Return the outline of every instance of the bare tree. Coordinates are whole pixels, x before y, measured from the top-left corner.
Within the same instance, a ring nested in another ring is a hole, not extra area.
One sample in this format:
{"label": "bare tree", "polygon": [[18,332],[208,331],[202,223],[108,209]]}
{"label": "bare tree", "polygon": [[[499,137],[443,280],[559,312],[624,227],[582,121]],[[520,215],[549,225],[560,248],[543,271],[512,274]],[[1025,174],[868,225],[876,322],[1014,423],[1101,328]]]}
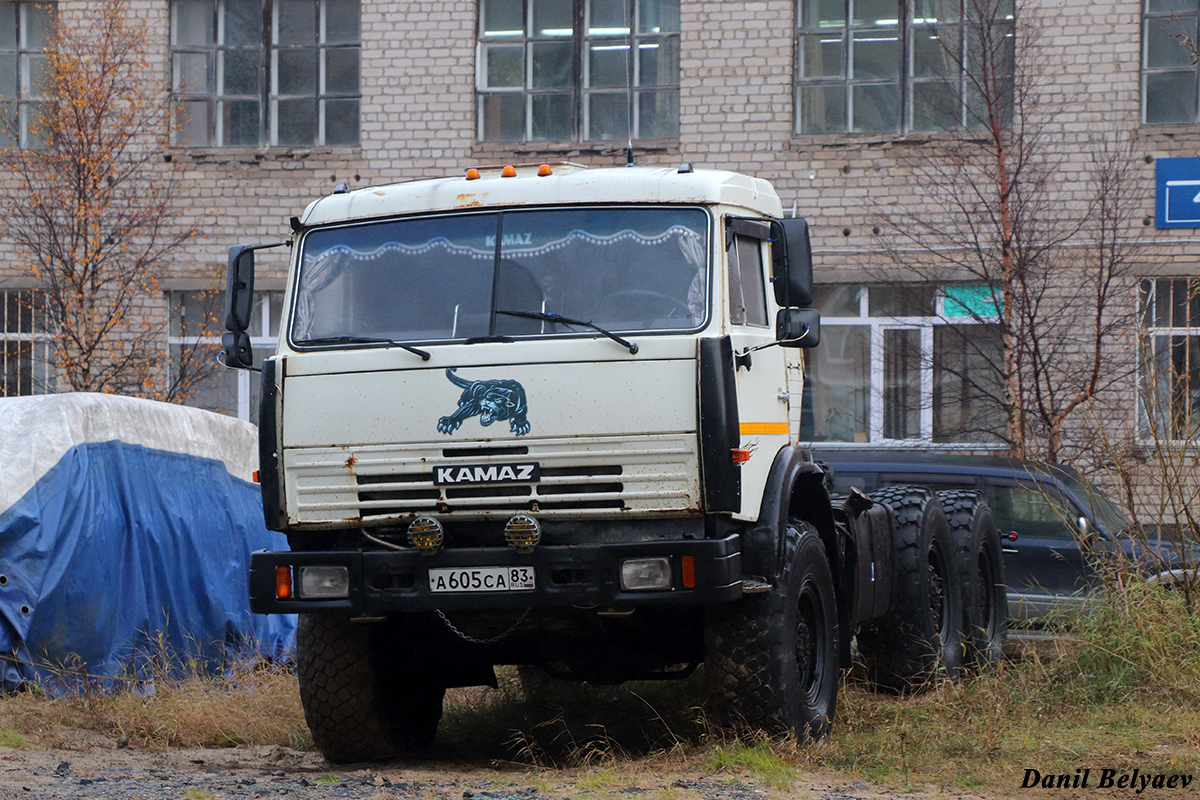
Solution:
{"label": "bare tree", "polygon": [[996,393],[1005,418],[1004,438],[1012,454],[1059,460],[1067,421],[1116,381],[1127,381],[1130,373],[1105,358],[1116,336],[1130,326],[1129,303],[1114,303],[1127,289],[1133,251],[1131,216],[1135,209],[1132,147],[1103,131],[1082,144],[1088,155],[1083,170],[1071,175],[1060,169],[1068,154],[1053,120],[1063,105],[1047,89],[1054,72],[1046,65],[1035,20],[1014,20],[1012,0],[965,0],[963,19],[928,26],[929,37],[940,45],[944,72],[947,129],[905,157],[918,200],[912,207],[881,207],[881,245],[895,264],[917,278],[939,283],[958,282],[982,285],[992,291],[993,305],[964,310],[966,316],[997,325],[1001,344],[992,350],[964,337],[985,374],[963,375],[978,394]]}
{"label": "bare tree", "polygon": [[15,108],[5,116],[14,142],[22,145],[8,152],[11,177],[4,199],[4,231],[15,243],[19,259],[35,274],[45,293],[48,315],[55,337],[53,364],[60,385],[75,391],[115,392],[170,400],[180,399],[204,372],[195,348],[183,348],[182,363],[167,371],[166,324],[158,282],[170,256],[191,240],[197,231],[178,223],[173,204],[178,170],[161,156],[169,129],[166,87],[148,62],[153,45],[146,26],[131,14],[128,0],[103,0],[56,20],[49,33],[39,102],[30,109],[23,143]]}

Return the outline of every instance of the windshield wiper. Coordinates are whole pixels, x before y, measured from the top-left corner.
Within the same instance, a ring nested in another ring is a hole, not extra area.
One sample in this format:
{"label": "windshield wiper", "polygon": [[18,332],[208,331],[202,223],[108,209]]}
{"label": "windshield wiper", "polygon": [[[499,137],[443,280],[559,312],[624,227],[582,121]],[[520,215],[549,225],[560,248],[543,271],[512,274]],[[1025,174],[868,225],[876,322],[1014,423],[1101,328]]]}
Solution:
{"label": "windshield wiper", "polygon": [[589,321],[578,320],[566,317],[550,312],[538,312],[503,310],[498,310],[494,313],[566,324],[585,326],[598,332],[627,348],[631,354],[636,354],[639,348],[637,344],[631,342]]}
{"label": "windshield wiper", "polygon": [[424,362],[430,360],[431,354],[426,351],[392,339],[365,337],[346,335],[333,336],[313,338],[297,341],[296,344],[303,345],[359,344],[386,344],[398,347],[421,357]]}

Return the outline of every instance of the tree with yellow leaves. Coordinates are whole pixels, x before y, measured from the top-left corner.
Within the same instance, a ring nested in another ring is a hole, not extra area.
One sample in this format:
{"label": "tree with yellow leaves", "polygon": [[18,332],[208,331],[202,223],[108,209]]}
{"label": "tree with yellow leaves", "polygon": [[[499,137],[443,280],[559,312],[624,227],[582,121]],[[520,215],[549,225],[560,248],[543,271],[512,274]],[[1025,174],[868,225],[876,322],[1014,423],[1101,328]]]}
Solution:
{"label": "tree with yellow leaves", "polygon": [[[180,400],[207,368],[194,347],[171,369],[167,370],[166,323],[158,281],[171,257],[197,234],[194,228],[179,224],[173,203],[180,171],[163,153],[169,134],[168,92],[148,60],[153,46],[145,23],[133,18],[128,0],[102,0],[54,21],[49,32],[39,95],[28,117],[25,145],[6,154],[11,174],[5,194],[3,233],[15,243],[18,257],[35,274],[45,295],[47,313],[55,338],[53,366],[61,390],[121,393],[170,400]],[[10,127],[19,122],[9,113]]]}

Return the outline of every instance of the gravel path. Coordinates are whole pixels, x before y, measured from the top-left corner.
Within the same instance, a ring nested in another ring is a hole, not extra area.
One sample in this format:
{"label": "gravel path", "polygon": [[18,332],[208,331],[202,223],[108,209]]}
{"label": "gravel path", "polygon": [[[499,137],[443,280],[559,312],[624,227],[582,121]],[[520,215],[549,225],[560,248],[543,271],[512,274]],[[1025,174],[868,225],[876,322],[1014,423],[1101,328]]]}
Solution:
{"label": "gravel path", "polygon": [[388,800],[395,797],[422,800],[591,800],[598,798],[661,800],[777,800],[784,797],[805,800],[923,800],[970,797],[965,795],[915,791],[897,792],[834,776],[798,781],[788,792],[759,786],[748,776],[724,773],[688,776],[654,774],[633,761],[625,775],[620,768],[598,770],[543,770],[495,767],[485,759],[439,756],[379,765],[331,765],[315,753],[278,747],[242,747],[223,749],[175,749],[163,752],[146,752],[120,748],[98,736],[66,750],[0,749],[0,800],[239,800],[243,798],[284,798],[288,800]]}

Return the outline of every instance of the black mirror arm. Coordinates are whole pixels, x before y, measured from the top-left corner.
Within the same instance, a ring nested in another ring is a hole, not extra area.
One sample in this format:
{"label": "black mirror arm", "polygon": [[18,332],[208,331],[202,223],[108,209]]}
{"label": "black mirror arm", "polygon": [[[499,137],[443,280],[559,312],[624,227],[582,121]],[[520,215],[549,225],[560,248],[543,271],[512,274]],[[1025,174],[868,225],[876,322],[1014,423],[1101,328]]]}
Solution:
{"label": "black mirror arm", "polygon": [[740,351],[734,352],[735,368],[744,367],[750,371],[752,363],[751,354],[764,349],[777,346],[784,346],[802,341],[809,334],[811,327],[806,325],[803,332],[798,336],[791,339],[779,340],[751,347],[747,347]]}
{"label": "black mirror arm", "polygon": [[261,373],[262,372],[261,368],[255,367],[252,364],[245,367],[229,367],[224,358],[226,352],[222,349],[217,352],[216,357],[217,362],[223,369],[245,369],[249,371]]}
{"label": "black mirror arm", "polygon": [[768,348],[778,346],[783,346],[801,341],[807,337],[812,328],[806,324],[802,333],[798,336],[793,338],[777,340],[752,347],[748,347],[734,355],[747,355],[754,352]]}

